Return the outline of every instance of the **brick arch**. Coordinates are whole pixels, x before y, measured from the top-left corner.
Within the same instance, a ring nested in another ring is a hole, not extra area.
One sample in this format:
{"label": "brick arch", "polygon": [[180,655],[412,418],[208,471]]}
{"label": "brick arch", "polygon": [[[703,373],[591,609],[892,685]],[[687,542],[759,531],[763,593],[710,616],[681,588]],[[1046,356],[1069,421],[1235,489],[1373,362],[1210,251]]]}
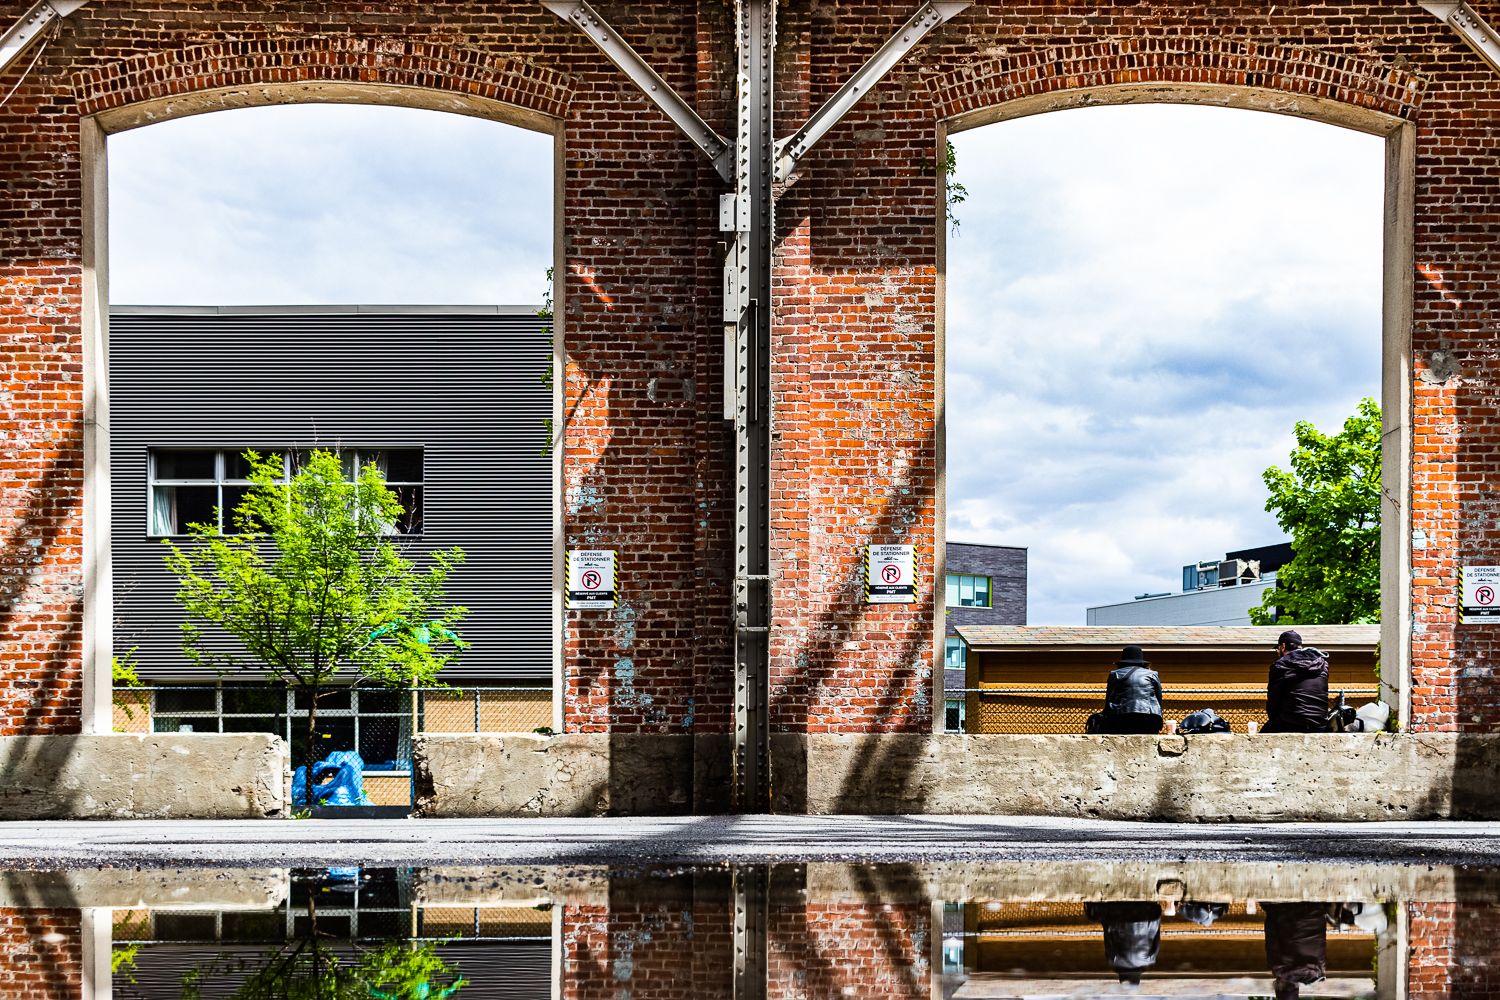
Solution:
{"label": "brick arch", "polygon": [[565,118],[575,84],[570,76],[520,58],[402,38],[331,35],[327,36],[224,40],[177,50],[153,52],[90,67],[74,74],[73,85],[81,113],[111,119],[111,131],[198,112],[253,105],[298,102],[347,102],[401,104],[506,119],[538,128],[540,120]]}
{"label": "brick arch", "polygon": [[1330,50],[1216,38],[1155,36],[987,55],[926,79],[940,117],[964,128],[1051,110],[1107,103],[1197,103],[1252,108],[1313,118],[1381,134],[1417,117],[1426,81],[1405,70]]}

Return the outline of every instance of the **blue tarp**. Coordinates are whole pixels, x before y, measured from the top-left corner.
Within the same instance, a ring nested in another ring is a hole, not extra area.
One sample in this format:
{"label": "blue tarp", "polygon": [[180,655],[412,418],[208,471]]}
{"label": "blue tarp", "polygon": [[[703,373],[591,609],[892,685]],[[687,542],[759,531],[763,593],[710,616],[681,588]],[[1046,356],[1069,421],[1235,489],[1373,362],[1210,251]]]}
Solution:
{"label": "blue tarp", "polygon": [[[357,751],[334,751],[313,767],[315,800],[317,805],[342,806],[360,806],[369,804],[363,788],[364,763]],[[294,771],[292,783],[292,808],[302,808],[306,803],[306,767],[299,767]]]}

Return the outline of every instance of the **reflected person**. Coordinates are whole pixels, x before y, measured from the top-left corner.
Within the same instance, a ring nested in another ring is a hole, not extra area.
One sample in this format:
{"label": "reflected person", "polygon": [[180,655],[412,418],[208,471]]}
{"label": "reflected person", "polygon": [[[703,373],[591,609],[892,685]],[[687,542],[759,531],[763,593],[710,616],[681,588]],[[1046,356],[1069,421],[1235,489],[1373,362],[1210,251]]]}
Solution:
{"label": "reflected person", "polygon": [[1093,734],[1155,734],[1160,732],[1163,722],[1162,689],[1159,675],[1151,669],[1139,645],[1127,645],[1108,678],[1104,711],[1092,714],[1087,721],[1086,732]]}
{"label": "reflected person", "polygon": [[1140,983],[1144,972],[1156,964],[1160,945],[1162,912],[1160,905],[1155,902],[1127,901],[1106,901],[1085,903],[1085,912],[1089,919],[1099,921],[1103,926],[1105,957],[1120,981],[1134,985]]}
{"label": "reflected person", "polygon": [[1295,1000],[1300,994],[1301,986],[1317,983],[1325,978],[1327,941],[1326,903],[1262,903],[1265,922],[1265,946],[1268,965],[1275,980],[1275,995],[1278,1000]]}

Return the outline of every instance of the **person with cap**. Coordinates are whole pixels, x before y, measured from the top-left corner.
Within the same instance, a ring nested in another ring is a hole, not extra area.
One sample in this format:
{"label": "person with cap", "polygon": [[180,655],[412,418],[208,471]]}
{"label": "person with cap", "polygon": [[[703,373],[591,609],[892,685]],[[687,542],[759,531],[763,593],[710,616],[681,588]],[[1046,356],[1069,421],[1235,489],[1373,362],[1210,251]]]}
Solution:
{"label": "person with cap", "polygon": [[1091,734],[1155,734],[1161,731],[1163,721],[1162,688],[1159,675],[1149,667],[1140,646],[1128,644],[1108,677],[1105,709],[1089,717],[1086,729]]}
{"label": "person with cap", "polygon": [[1267,723],[1262,733],[1308,733],[1326,731],[1328,716],[1328,660],[1326,655],[1315,647],[1304,646],[1300,634],[1293,630],[1282,631],[1278,639],[1277,658],[1270,667],[1267,692]]}

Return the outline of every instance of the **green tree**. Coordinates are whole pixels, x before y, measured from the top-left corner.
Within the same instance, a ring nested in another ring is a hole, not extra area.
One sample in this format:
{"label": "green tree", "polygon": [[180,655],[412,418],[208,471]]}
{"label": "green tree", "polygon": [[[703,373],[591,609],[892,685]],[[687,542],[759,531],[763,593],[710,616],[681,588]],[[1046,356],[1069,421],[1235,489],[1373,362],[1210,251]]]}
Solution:
{"label": "green tree", "polygon": [[1291,538],[1295,558],[1279,570],[1275,584],[1264,594],[1261,606],[1250,611],[1254,624],[1292,623],[1311,624],[1378,623],[1380,595],[1381,415],[1377,402],[1366,397],[1338,434],[1326,435],[1307,422],[1298,422],[1295,429],[1297,446],[1290,455],[1291,471],[1272,466],[1262,474],[1270,493],[1266,506]]}
{"label": "green tree", "polygon": [[358,942],[345,942],[336,948],[333,940],[318,931],[316,902],[310,894],[300,936],[256,958],[222,956],[190,971],[183,978],[180,996],[185,1000],[203,1000],[205,986],[215,987],[211,995],[224,996],[224,989],[237,982],[230,1000],[442,1000],[453,996],[469,983],[440,958],[433,943],[390,941],[372,949]]}
{"label": "green tree", "polygon": [[[306,803],[312,806],[318,704],[334,683],[393,687],[430,684],[463,645],[449,627],[464,615],[464,608],[445,605],[444,584],[463,553],[456,548],[434,553],[425,571],[401,554],[390,533],[404,511],[375,464],[366,464],[350,481],[336,452],[314,450],[288,481],[280,456],[248,452],[251,488],[232,516],[233,533],[223,533],[213,524],[190,525],[193,541],[179,546],[168,540],[167,564],[179,580],[177,599],[188,616],[183,625],[184,651],[192,661],[215,669],[256,666],[307,695],[306,743],[300,756],[309,768]],[[244,651],[217,654],[202,647],[203,624],[214,626],[238,640]]]}

